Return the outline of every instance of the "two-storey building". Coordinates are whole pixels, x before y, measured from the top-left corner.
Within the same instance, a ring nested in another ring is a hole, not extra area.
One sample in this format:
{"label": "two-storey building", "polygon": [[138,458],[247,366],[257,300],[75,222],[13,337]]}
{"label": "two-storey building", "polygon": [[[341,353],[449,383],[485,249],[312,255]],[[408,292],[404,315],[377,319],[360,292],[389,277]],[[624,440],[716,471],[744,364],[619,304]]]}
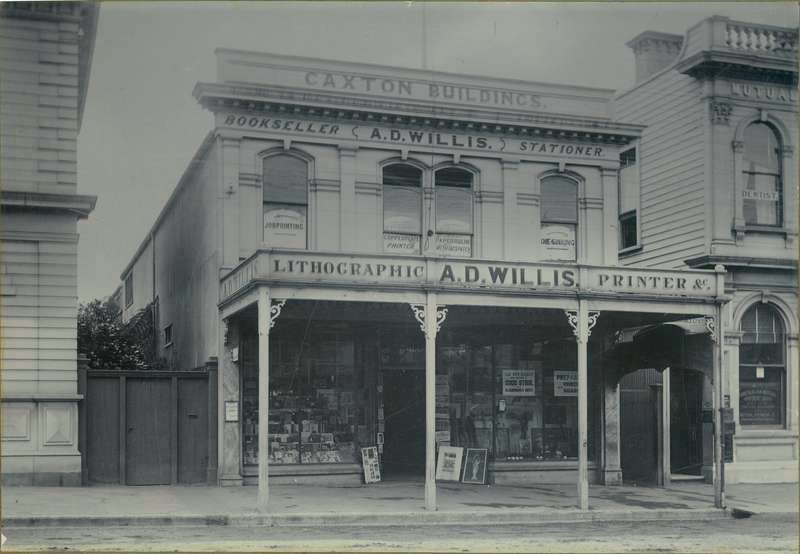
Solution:
{"label": "two-storey building", "polygon": [[623,230],[619,265],[643,268],[711,268],[720,263],[726,268],[726,291],[733,299],[725,309],[724,359],[722,388],[724,406],[731,408],[735,432],[726,466],[726,479],[731,482],[796,481],[798,474],[798,334],[797,289],[798,232],[797,95],[797,29],[740,23],[720,16],[697,23],[683,36],[645,31],[628,43],[636,55],[637,84],[613,98],[614,117],[646,125],[639,142],[623,152],[620,225]]}
{"label": "two-storey building", "polygon": [[[587,507],[589,482],[620,483],[619,380],[628,372],[644,367],[665,368],[668,350],[690,350],[708,385],[708,401],[722,401],[710,388],[721,365],[721,348],[714,342],[725,300],[722,270],[633,269],[618,265],[620,155],[638,144],[643,126],[610,116],[612,91],[219,49],[217,82],[197,84],[194,97],[214,115],[214,125],[122,277],[126,318],[153,302],[161,336],[160,354],[178,368],[198,367],[214,356],[219,359],[218,476],[222,485],[258,482],[264,503],[268,479],[360,481],[360,447],[378,446],[386,475],[425,475],[426,505],[435,507],[434,461],[437,444],[488,450],[490,479],[496,483],[577,481],[581,506]],[[688,319],[700,320],[702,329],[689,341],[682,328],[661,323]]]}
{"label": "two-storey building", "polygon": [[81,484],[81,454],[78,449],[77,338],[77,223],[94,209],[96,197],[77,194],[77,138],[83,114],[99,6],[88,2],[7,2],[0,6],[0,207],[0,330],[2,397],[2,478],[4,484]]}

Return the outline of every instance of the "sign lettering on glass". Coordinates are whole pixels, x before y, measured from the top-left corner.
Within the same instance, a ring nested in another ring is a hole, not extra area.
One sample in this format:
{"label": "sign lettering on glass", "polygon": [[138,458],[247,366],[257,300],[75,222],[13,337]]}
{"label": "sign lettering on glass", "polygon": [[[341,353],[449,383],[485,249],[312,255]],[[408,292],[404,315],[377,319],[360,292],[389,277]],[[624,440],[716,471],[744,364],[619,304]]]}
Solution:
{"label": "sign lettering on glass", "polygon": [[469,258],[472,254],[471,243],[472,245],[472,235],[436,234],[435,249],[437,255],[448,257],[458,257]]}
{"label": "sign lettering on glass", "polygon": [[535,370],[503,370],[502,374],[503,378],[503,396],[535,396]]}
{"label": "sign lettering on glass", "polygon": [[540,241],[542,258],[548,260],[576,260],[576,247],[575,230],[574,226],[550,224],[543,224],[541,228],[542,234]]}
{"label": "sign lettering on glass", "polygon": [[745,425],[772,425],[780,423],[780,384],[776,382],[760,381],[762,382],[740,382],[740,422]]}
{"label": "sign lettering on glass", "polygon": [[306,212],[304,207],[275,207],[264,211],[264,233],[265,241],[274,246],[303,249],[306,247]]}
{"label": "sign lettering on glass", "polygon": [[559,397],[573,397],[577,396],[578,392],[577,372],[573,371],[553,370],[554,386],[554,396]]}
{"label": "sign lettering on glass", "polygon": [[394,233],[384,232],[383,238],[384,242],[384,251],[386,252],[400,254],[418,254],[420,251],[420,239],[419,235],[413,235]]}
{"label": "sign lettering on glass", "polygon": [[778,192],[774,191],[761,191],[749,189],[742,189],[742,195],[743,199],[748,200],[755,200],[773,202],[777,202],[780,200],[780,196]]}

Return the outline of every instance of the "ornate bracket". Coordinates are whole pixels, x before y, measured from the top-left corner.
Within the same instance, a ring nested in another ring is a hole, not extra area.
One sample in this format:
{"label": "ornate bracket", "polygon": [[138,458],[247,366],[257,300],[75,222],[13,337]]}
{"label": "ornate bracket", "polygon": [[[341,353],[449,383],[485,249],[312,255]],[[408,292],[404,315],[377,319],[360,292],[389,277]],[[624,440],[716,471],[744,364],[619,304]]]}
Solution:
{"label": "ornate bracket", "polygon": [[276,300],[271,304],[269,318],[269,328],[271,329],[275,326],[277,319],[280,314],[282,309],[286,302],[285,298],[284,300]]}
{"label": "ornate bracket", "polygon": [[[412,310],[415,318],[420,325],[421,330],[424,334],[426,331],[425,321],[426,319],[426,306],[423,304],[409,304]],[[443,323],[447,316],[448,308],[444,306],[437,306],[436,311],[436,332],[439,332]]]}
{"label": "ornate bracket", "polygon": [[[578,325],[578,318],[577,311],[565,310],[565,314],[569,324],[573,331],[573,334],[577,337],[579,336]],[[591,331],[596,324],[600,314],[600,311],[588,311],[587,339],[591,335]]]}
{"label": "ornate bracket", "polygon": [[718,339],[716,332],[715,321],[714,317],[705,316],[705,326],[709,333],[711,340],[715,343],[717,343]]}

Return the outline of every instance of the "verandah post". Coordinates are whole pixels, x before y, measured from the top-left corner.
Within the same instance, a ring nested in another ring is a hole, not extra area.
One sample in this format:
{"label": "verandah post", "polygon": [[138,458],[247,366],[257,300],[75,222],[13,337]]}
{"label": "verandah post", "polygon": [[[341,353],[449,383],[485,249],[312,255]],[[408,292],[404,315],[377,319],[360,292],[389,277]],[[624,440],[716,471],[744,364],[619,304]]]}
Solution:
{"label": "verandah post", "polygon": [[578,312],[578,333],[577,337],[578,355],[578,440],[579,444],[578,455],[578,486],[579,506],[580,510],[588,510],[588,464],[587,439],[588,417],[588,364],[587,347],[589,331],[588,316],[586,301],[579,299]]}
{"label": "verandah post", "polygon": [[426,299],[426,304],[424,324],[426,347],[425,382],[426,459],[425,466],[425,508],[433,511],[437,509],[437,495],[435,479],[435,397],[436,375],[436,350],[437,316],[436,293],[428,292]]}
{"label": "verandah post", "polygon": [[268,431],[269,377],[269,343],[270,321],[270,299],[269,290],[265,287],[260,287],[258,295],[258,384],[258,477],[258,487],[257,506],[260,511],[266,511],[268,507],[269,494],[268,481]]}

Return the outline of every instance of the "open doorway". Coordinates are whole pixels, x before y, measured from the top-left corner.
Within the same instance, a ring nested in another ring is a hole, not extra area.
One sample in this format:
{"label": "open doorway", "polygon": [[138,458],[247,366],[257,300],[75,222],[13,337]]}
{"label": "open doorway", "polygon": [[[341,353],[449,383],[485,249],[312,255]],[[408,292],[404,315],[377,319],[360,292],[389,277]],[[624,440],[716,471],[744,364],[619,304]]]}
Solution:
{"label": "open doorway", "polygon": [[382,371],[383,391],[383,405],[385,424],[383,463],[383,470],[386,477],[407,476],[423,476],[425,467],[425,374],[423,369],[399,369]]}

